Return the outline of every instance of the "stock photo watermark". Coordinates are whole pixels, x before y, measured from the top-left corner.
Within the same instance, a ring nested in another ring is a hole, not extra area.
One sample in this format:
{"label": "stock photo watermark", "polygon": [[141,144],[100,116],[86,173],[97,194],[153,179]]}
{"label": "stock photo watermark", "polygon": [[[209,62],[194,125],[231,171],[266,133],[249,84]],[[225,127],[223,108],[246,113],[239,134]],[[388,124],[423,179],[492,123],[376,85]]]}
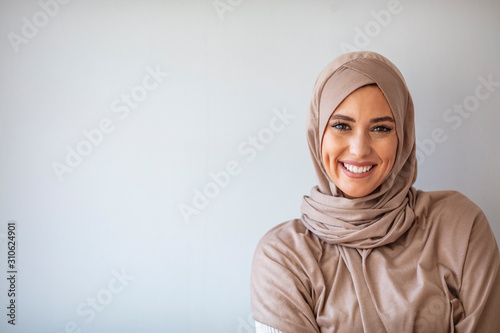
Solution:
{"label": "stock photo watermark", "polygon": [[7,232],[6,236],[7,240],[7,270],[6,272],[8,284],[7,289],[8,304],[6,308],[7,310],[7,323],[11,325],[16,325],[17,308],[17,304],[18,284],[17,285],[18,277],[17,252],[18,251],[17,236],[17,221],[8,221],[7,226]]}
{"label": "stock photo watermark", "polygon": [[[447,108],[443,113],[442,117],[445,123],[449,125],[453,131],[458,130],[464,122],[464,119],[468,119],[480,106],[480,102],[489,99],[496,90],[500,86],[500,82],[494,80],[492,74],[490,74],[486,78],[480,75],[477,79],[479,82],[474,89],[474,93],[467,96],[463,99],[462,103],[455,103],[451,108]],[[445,130],[440,127],[436,127],[431,132],[431,137],[423,139],[422,141],[417,140],[416,144],[417,148],[416,153],[418,165],[421,165],[425,162],[426,158],[430,156],[435,152],[438,145],[447,141],[448,137]]]}
{"label": "stock photo watermark", "polygon": [[386,28],[391,22],[394,16],[399,14],[404,10],[399,0],[389,0],[387,4],[387,8],[378,11],[372,10],[369,12],[373,19],[367,22],[362,29],[358,26],[353,27],[355,34],[353,38],[353,45],[343,41],[339,45],[343,53],[359,51],[368,47],[372,40],[380,34],[383,28]]}
{"label": "stock photo watermark", "polygon": [[97,314],[102,312],[115,298],[115,296],[123,292],[125,288],[129,285],[129,282],[135,279],[135,276],[127,274],[123,268],[120,272],[116,270],[112,270],[113,277],[108,280],[106,287],[99,290],[95,295],[87,297],[87,298],[76,306],[76,314],[81,318],[78,322],[73,320],[66,323],[63,331],[59,331],[59,333],[82,333],[82,327],[91,323],[96,318]]}
{"label": "stock photo watermark", "polygon": [[38,35],[40,29],[44,28],[59,12],[61,8],[61,5],[65,5],[72,0],[41,0],[38,2],[40,10],[35,12],[31,17],[31,19],[25,16],[21,18],[20,34],[11,31],[6,35],[14,52],[19,54],[19,48],[21,44],[26,44]]}
{"label": "stock photo watermark", "polygon": [[[98,123],[95,128],[87,129],[83,129],[82,134],[83,138],[73,146],[67,145],[65,148],[66,152],[65,157],[63,162],[53,161],[51,165],[54,173],[60,182],[64,180],[63,176],[71,173],[81,164],[85,157],[87,157],[103,142],[104,138],[114,131],[116,128],[115,122],[111,119],[107,117],[103,117]],[[119,98],[114,99],[110,106],[111,112],[118,114],[118,119],[123,120],[129,117],[132,110],[137,109],[141,102],[147,98],[148,94],[158,88],[168,75],[166,72],[162,72],[158,66],[154,69],[149,66],[145,69],[147,73],[143,78],[141,84],[135,86],[127,93],[122,93]]]}
{"label": "stock photo watermark", "polygon": [[231,12],[237,7],[241,5],[243,2],[243,0],[216,0],[212,2],[212,4],[220,20],[223,21],[225,17],[226,13]]}
{"label": "stock photo watermark", "polygon": [[[190,218],[194,215],[198,215],[210,204],[211,200],[215,199],[221,192],[225,188],[229,185],[232,178],[240,174],[243,170],[242,163],[237,160],[233,159],[227,162],[222,170],[213,172],[209,172],[210,181],[209,181],[199,188],[195,187],[193,190],[193,196],[190,204],[183,203],[179,205],[180,212],[185,222],[190,224]],[[260,151],[264,150],[274,139],[276,135],[284,130],[296,116],[287,112],[285,106],[282,110],[273,109],[273,116],[269,121],[268,126],[261,129],[250,135],[244,140],[237,145],[236,150],[239,156],[243,157],[246,163],[252,162],[258,155]]]}

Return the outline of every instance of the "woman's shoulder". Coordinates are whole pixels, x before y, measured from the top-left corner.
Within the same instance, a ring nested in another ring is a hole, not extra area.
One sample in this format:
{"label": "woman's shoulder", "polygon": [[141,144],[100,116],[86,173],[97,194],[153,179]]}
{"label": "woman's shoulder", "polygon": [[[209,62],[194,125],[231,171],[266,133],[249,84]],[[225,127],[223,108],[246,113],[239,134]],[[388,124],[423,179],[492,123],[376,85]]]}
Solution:
{"label": "woman's shoulder", "polygon": [[420,210],[428,212],[438,213],[448,213],[446,212],[456,213],[464,211],[477,214],[482,212],[480,208],[469,198],[460,192],[451,190],[445,191],[426,191],[418,190],[416,198],[416,210]]}
{"label": "woman's shoulder", "polygon": [[[252,310],[255,320],[285,332],[319,332],[311,305],[315,303],[315,295],[320,293],[315,289],[321,289],[322,284],[313,279],[314,277],[321,282],[320,268],[316,259],[322,254],[317,242],[299,218],[280,224],[269,230],[260,240],[253,257],[250,283]],[[283,316],[283,313],[292,315]]]}
{"label": "woman's shoulder", "polygon": [[260,240],[257,246],[257,251],[272,252],[287,253],[301,251],[302,254],[306,250],[312,254],[321,248],[321,241],[312,233],[306,228],[300,219],[295,219],[279,224],[268,231],[267,231]]}
{"label": "woman's shoulder", "polygon": [[270,240],[268,241],[276,240],[287,239],[291,237],[294,237],[299,234],[306,234],[307,229],[304,225],[300,219],[293,219],[279,224],[275,226],[265,233],[261,240],[262,241]]}
{"label": "woman's shoulder", "polygon": [[424,221],[435,227],[441,227],[448,228],[451,224],[456,231],[463,231],[470,230],[475,223],[484,223],[489,224],[481,208],[465,195],[457,191],[423,191],[419,190],[417,193],[415,207],[414,209],[417,219]]}

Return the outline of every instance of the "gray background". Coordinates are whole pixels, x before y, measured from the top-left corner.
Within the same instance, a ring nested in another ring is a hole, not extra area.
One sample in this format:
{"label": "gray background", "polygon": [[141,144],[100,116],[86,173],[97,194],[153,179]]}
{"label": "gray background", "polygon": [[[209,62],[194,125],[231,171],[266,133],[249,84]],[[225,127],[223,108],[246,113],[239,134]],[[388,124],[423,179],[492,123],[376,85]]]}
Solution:
{"label": "gray background", "polygon": [[[500,87],[478,88],[485,100],[474,98],[481,77],[500,83],[500,2],[491,1],[357,1],[338,0],[290,1],[228,0],[214,1],[68,1],[0,1],[0,9],[0,173],[0,277],[7,275],[7,222],[17,220],[17,326],[7,325],[7,279],[0,278],[1,332],[253,332],[249,301],[249,278],[252,253],[260,237],[274,225],[299,216],[301,199],[316,182],[305,139],[304,123],[314,81],[325,64],[349,48],[378,51],[392,60],[404,74],[415,102],[420,159],[417,187],[426,190],[455,189],[467,195],[483,209],[500,240],[498,197],[500,161]],[[86,139],[82,131],[96,129],[105,118],[113,128],[60,182],[53,168],[54,161],[65,165],[67,147],[74,149]],[[208,187],[213,198],[187,220],[180,214],[182,205],[191,205],[196,192]],[[231,160],[238,164],[237,174],[231,175],[217,192],[210,174],[220,173]],[[128,115],[115,110],[123,94],[142,99]],[[150,68],[166,74],[152,91],[141,88]],[[281,123],[280,131],[269,130],[275,116],[285,111],[295,117]],[[461,114],[446,110],[468,102],[475,110]],[[250,153],[252,135],[266,142]],[[432,138],[432,132],[438,130],[440,143]]]}

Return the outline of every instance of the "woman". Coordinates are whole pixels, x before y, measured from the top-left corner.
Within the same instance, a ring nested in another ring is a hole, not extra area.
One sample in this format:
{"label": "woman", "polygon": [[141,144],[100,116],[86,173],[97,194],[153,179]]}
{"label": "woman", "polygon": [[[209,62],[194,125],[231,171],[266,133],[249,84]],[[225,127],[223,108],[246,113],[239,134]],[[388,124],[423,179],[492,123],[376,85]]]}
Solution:
{"label": "woman", "polygon": [[308,333],[317,332],[500,332],[500,257],[494,236],[483,212],[465,196],[453,191],[423,192],[411,187],[416,180],[417,168],[413,103],[401,73],[389,60],[374,52],[355,52],[339,56],[323,70],[315,85],[307,122],[307,137],[319,183],[302,202],[302,218],[281,224],[269,231],[261,240],[254,255],[251,282],[252,309],[258,332]]}

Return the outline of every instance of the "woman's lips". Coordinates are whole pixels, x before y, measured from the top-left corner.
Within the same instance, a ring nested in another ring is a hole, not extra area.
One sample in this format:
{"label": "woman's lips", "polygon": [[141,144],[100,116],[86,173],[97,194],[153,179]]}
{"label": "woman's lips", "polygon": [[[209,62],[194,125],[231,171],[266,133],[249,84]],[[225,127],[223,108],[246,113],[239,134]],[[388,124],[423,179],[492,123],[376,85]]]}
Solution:
{"label": "woman's lips", "polygon": [[369,162],[361,162],[363,163],[348,161],[339,162],[340,167],[341,165],[342,170],[348,177],[353,178],[359,179],[360,178],[364,178],[370,175],[376,167],[377,165],[373,163]]}

